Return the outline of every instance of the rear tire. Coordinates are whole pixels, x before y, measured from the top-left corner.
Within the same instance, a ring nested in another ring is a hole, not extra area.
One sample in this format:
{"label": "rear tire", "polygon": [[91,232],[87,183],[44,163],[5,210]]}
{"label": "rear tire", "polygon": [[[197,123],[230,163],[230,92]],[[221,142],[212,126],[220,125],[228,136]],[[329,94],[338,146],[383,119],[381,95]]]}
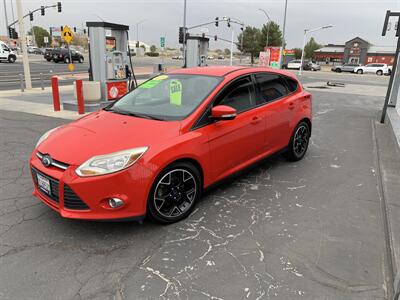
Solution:
{"label": "rear tire", "polygon": [[375,73],[379,76],[382,76],[383,75],[383,71],[381,70],[379,70]]}
{"label": "rear tire", "polygon": [[84,60],[81,56],[78,61],[80,62],[78,63],[83,63],[84,61]]}
{"label": "rear tire", "polygon": [[64,63],[69,64],[70,63],[70,59],[67,57],[64,59]]}
{"label": "rear tire", "polygon": [[9,56],[8,61],[10,63],[14,63],[16,59],[14,56]]}
{"label": "rear tire", "polygon": [[335,72],[340,73],[343,71],[341,69],[337,68],[335,71]]}
{"label": "rear tire", "polygon": [[309,142],[310,134],[310,127],[307,122],[302,121],[295,128],[289,143],[288,148],[283,154],[286,159],[293,162],[301,160],[305,155],[307,151]]}
{"label": "rear tire", "polygon": [[359,69],[359,71],[358,69],[356,73],[359,74],[363,74],[363,70]]}
{"label": "rear tire", "polygon": [[196,203],[201,196],[202,190],[202,179],[199,171],[196,167],[189,163],[183,162],[177,162],[168,166],[158,175],[153,184],[148,197],[147,204],[147,216],[152,220],[164,224],[170,224],[181,220],[187,217],[192,211]]}

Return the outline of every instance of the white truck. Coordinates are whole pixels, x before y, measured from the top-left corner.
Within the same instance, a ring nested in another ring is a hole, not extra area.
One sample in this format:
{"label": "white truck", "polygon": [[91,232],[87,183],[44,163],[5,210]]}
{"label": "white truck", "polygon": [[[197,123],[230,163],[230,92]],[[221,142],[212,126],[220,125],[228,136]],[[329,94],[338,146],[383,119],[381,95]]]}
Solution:
{"label": "white truck", "polygon": [[4,42],[0,41],[0,62],[2,61],[6,61],[10,63],[14,63],[15,62],[17,57],[16,55]]}

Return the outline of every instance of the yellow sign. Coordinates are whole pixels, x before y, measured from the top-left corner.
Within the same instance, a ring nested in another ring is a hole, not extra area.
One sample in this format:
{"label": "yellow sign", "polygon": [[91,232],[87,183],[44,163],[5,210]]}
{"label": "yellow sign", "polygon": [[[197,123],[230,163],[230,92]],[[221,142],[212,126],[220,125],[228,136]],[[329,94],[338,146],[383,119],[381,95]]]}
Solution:
{"label": "yellow sign", "polygon": [[62,36],[65,42],[68,44],[72,41],[74,35],[73,33],[68,26],[64,26],[62,33]]}
{"label": "yellow sign", "polygon": [[72,63],[71,62],[68,66],[69,71],[73,72],[74,70],[74,64]]}

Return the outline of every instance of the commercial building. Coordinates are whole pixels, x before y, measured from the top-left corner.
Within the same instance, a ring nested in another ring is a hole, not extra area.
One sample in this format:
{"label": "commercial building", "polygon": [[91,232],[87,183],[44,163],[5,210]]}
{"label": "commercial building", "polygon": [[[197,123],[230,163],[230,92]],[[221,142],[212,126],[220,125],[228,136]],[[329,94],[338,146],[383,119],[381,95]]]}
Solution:
{"label": "commercial building", "polygon": [[357,37],[348,41],[343,45],[328,44],[324,47],[314,51],[314,60],[320,64],[329,64],[333,65],[343,63],[358,63],[362,64],[375,63],[385,63],[389,65],[393,65],[396,48],[391,46],[376,46],[359,37]]}

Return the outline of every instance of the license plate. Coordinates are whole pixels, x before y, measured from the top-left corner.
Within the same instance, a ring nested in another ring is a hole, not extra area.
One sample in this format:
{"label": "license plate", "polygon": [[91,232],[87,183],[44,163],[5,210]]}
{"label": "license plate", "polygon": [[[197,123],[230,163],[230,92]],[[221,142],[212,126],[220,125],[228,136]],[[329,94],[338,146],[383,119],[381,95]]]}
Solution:
{"label": "license plate", "polygon": [[41,190],[50,195],[51,193],[51,188],[49,179],[39,174],[37,174],[38,184],[38,186]]}

